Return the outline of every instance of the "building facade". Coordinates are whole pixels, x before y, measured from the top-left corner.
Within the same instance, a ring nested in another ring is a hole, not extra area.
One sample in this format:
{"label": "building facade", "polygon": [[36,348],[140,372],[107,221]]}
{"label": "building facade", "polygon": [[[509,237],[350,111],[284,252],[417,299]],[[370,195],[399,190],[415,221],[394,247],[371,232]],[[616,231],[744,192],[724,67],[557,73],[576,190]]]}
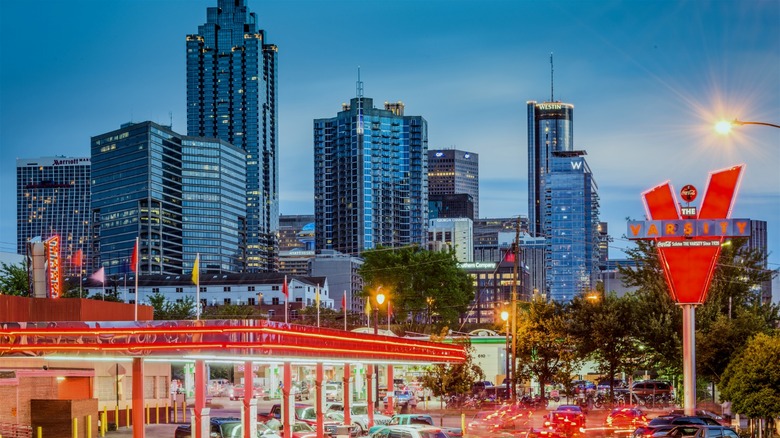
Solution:
{"label": "building facade", "polygon": [[454,251],[457,261],[461,263],[465,263],[472,262],[474,253],[473,236],[473,225],[471,219],[467,218],[438,218],[429,220],[428,235],[428,247],[430,250],[447,251]]}
{"label": "building facade", "polygon": [[538,103],[530,100],[527,104],[528,118],[527,122],[528,130],[528,203],[529,233],[533,236],[544,236],[543,231],[545,204],[544,206],[545,192],[543,186],[545,175],[550,172],[553,152],[574,151],[573,124],[573,105],[559,102],[548,102]]}
{"label": "building facade", "polygon": [[475,216],[474,209],[474,203],[471,195],[464,193],[458,194],[449,194],[439,195],[429,194],[429,219],[444,218],[467,218],[473,221]]}
{"label": "building facade", "polygon": [[29,239],[39,236],[44,240],[56,235],[60,237],[60,257],[63,276],[80,275],[91,271],[90,222],[91,173],[90,158],[86,157],[62,157],[16,159],[17,183],[17,254],[27,254],[27,243]]}
{"label": "building facade", "polygon": [[198,33],[186,36],[187,82],[187,132],[190,136],[216,138],[226,141],[240,148],[246,153],[246,251],[247,269],[252,272],[276,271],[278,244],[276,240],[279,217],[278,194],[277,57],[277,47],[266,42],[265,32],[257,28],[257,16],[248,10],[245,0],[218,0],[218,6],[207,8],[207,22],[198,27]]}
{"label": "building facade", "polygon": [[[751,234],[747,244],[749,248],[760,253],[763,259],[763,268],[768,270],[768,264],[767,259],[768,253],[767,222],[760,220],[751,220]],[[763,303],[771,303],[773,297],[772,280],[763,282],[759,286],[761,299]]]}
{"label": "building facade", "polygon": [[555,152],[550,162],[550,171],[545,175],[544,186],[545,191],[544,234],[546,238],[546,281],[548,298],[557,301],[567,302],[577,295],[594,290],[598,278],[599,268],[599,207],[597,186],[590,169],[583,156],[583,151]]}
{"label": "building facade", "polygon": [[279,222],[279,247],[280,251],[290,251],[295,249],[308,250],[314,250],[315,224],[315,219],[314,215],[280,215]]}
{"label": "building facade", "polygon": [[364,262],[361,258],[326,250],[309,260],[309,270],[311,275],[327,277],[335,308],[343,310],[344,305],[349,312],[358,313],[364,311],[365,302],[360,296],[364,285],[363,280],[358,271]]}
{"label": "building facade", "polygon": [[92,251],[95,269],[103,267],[107,276],[123,276],[131,271],[130,261],[137,237],[139,241],[139,271],[142,275],[190,273],[196,254],[201,253],[201,272],[238,272],[244,269],[241,249],[244,245],[245,222],[243,206],[245,202],[243,151],[221,140],[187,137],[152,122],[124,124],[120,129],[93,137],[91,141],[92,159]]}
{"label": "building facade", "polygon": [[316,237],[315,244],[316,251],[331,250],[357,256],[363,252],[380,246],[397,247],[413,244],[423,245],[427,237],[428,206],[427,167],[427,123],[422,116],[405,116],[403,103],[386,104],[384,109],[374,108],[373,99],[362,97],[362,83],[358,82],[359,97],[351,99],[334,118],[314,119],[314,180]]}
{"label": "building facade", "polygon": [[428,196],[463,194],[469,194],[473,203],[473,216],[459,216],[473,219],[479,217],[479,165],[478,154],[454,149],[428,150]]}

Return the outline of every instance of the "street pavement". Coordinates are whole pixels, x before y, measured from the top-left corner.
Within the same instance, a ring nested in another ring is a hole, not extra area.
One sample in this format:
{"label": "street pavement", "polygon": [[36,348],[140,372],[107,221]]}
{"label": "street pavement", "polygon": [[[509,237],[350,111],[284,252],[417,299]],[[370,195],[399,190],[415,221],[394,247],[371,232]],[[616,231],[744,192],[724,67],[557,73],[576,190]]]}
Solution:
{"label": "street pavement", "polygon": [[[458,411],[452,410],[442,410],[438,401],[419,404],[417,411],[430,414],[434,419],[435,424],[446,427],[461,427],[462,421],[467,424],[475,414],[475,410]],[[211,417],[240,417],[241,401],[231,401],[226,398],[217,397],[212,400]],[[176,427],[184,422],[179,417],[179,423],[159,424],[151,424],[145,425],[145,436],[149,438],[173,438]],[[587,413],[586,427],[597,429],[603,425],[609,409],[592,409]],[[558,403],[551,402],[547,409],[536,410],[531,417],[530,427],[540,427],[544,421],[543,417],[548,411],[553,410],[560,404],[566,404],[565,399]],[[132,438],[132,427],[121,427],[117,430],[106,432],[106,438]],[[258,400],[258,413],[268,412],[274,403],[279,403],[278,399],[274,400]],[[660,415],[662,411],[650,411],[643,409],[650,418]],[[188,407],[187,422],[190,422],[190,410]],[[311,400],[305,403],[314,404]]]}

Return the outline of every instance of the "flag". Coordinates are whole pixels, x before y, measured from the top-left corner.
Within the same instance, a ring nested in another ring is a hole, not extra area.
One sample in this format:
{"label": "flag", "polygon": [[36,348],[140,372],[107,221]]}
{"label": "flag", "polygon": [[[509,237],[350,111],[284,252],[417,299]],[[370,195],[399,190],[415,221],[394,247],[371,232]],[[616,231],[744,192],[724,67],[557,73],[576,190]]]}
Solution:
{"label": "flag", "polygon": [[342,308],[346,308],[346,291],[344,291],[341,303],[342,307]]}
{"label": "flag", "polygon": [[130,268],[132,272],[136,272],[138,269],[138,238],[136,238],[135,244],[131,255],[130,264]]}
{"label": "flag", "polygon": [[285,274],[284,281],[284,282],[282,286],[282,292],[286,298],[290,295],[289,294],[287,279],[287,277]]}
{"label": "flag", "polygon": [[83,258],[83,253],[82,249],[78,249],[73,255],[71,259],[72,265],[80,268],[82,266]]}
{"label": "flag", "polygon": [[199,253],[198,253],[195,260],[192,271],[192,282],[197,285],[199,284]]}
{"label": "flag", "polygon": [[368,316],[370,316],[372,309],[370,302],[370,298],[367,297],[366,300],[365,310],[365,314]]}
{"label": "flag", "polygon": [[317,284],[315,299],[316,305],[319,309],[320,303],[320,293],[319,284]]}
{"label": "flag", "polygon": [[103,284],[105,283],[105,278],[104,269],[102,266],[101,268],[90,276],[91,279],[100,283]]}
{"label": "flag", "polygon": [[503,258],[503,262],[512,263],[516,262],[515,261],[515,248],[513,243],[507,250]]}

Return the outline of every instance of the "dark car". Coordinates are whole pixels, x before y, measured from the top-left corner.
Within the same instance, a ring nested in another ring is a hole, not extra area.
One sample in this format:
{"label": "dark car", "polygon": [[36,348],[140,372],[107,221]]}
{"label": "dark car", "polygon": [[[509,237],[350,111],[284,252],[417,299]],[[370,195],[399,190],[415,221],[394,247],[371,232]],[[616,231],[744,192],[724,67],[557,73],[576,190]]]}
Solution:
{"label": "dark car", "polygon": [[697,416],[687,416],[670,414],[672,415],[665,415],[654,418],[647,423],[647,425],[639,426],[633,433],[633,438],[647,437],[652,436],[657,433],[671,430],[674,426],[681,425],[703,425],[712,423],[717,424],[716,420],[702,418]]}
{"label": "dark car", "polygon": [[646,380],[633,383],[630,391],[643,398],[649,395],[657,396],[662,395],[671,395],[673,392],[673,386],[669,382],[657,380]]}
{"label": "dark car", "polygon": [[653,437],[662,438],[683,438],[687,437],[704,438],[726,437],[727,438],[738,438],[738,433],[729,427],[720,425],[708,425],[678,425],[667,431],[658,432],[652,435]]}
{"label": "dark car", "polygon": [[[228,417],[218,417],[210,419],[210,438],[242,438],[243,434],[242,430],[243,426],[240,418]],[[192,438],[191,424],[182,424],[175,429],[174,438]],[[263,423],[257,423],[257,437],[274,438],[279,438],[275,431],[268,428]]]}
{"label": "dark car", "polygon": [[484,391],[488,388],[495,386],[492,382],[488,381],[477,381],[472,384],[472,394],[478,394]]}

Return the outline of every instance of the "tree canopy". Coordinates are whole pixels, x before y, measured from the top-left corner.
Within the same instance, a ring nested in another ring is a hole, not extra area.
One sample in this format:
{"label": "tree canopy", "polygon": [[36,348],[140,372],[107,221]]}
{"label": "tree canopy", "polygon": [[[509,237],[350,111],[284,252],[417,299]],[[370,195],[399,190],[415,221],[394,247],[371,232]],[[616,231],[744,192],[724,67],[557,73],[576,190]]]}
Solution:
{"label": "tree canopy", "polygon": [[0,292],[7,295],[30,296],[28,277],[26,265],[23,261],[21,263],[13,265],[14,264],[0,263]]}
{"label": "tree canopy", "polygon": [[756,418],[763,418],[768,420],[780,416],[780,334],[776,331],[770,335],[762,333],[757,334],[746,344],[744,349],[730,362],[723,374],[721,388],[723,398],[732,402],[732,411]]}

